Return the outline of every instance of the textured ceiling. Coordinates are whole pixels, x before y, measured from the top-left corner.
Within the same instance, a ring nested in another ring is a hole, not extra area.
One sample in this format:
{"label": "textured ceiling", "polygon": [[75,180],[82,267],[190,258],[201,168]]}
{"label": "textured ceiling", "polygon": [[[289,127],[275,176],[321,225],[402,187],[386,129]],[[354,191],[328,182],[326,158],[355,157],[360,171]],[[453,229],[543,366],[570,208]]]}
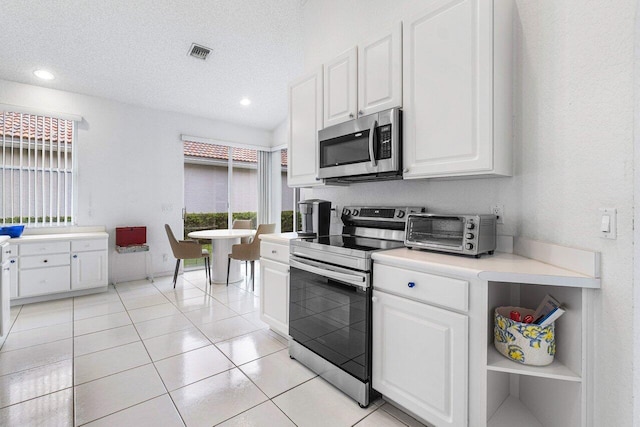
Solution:
{"label": "textured ceiling", "polygon": [[[128,103],[226,121],[271,130],[287,117],[287,84],[303,71],[302,0],[134,0],[106,0],[96,1],[76,0],[44,1],[0,0],[0,78],[13,81],[109,98]],[[187,55],[192,42],[214,49],[205,62]],[[45,82],[32,75],[36,68],[46,68],[55,74],[56,80]],[[247,96],[253,103],[246,108],[239,104],[240,98]]]}

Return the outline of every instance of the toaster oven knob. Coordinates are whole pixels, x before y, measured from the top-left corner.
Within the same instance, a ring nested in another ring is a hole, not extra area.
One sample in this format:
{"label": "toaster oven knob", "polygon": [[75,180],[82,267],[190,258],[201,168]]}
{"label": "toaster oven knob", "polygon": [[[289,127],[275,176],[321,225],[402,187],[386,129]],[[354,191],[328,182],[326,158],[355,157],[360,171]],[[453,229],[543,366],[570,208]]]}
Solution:
{"label": "toaster oven knob", "polygon": [[466,249],[468,250],[472,250],[474,247],[475,246],[471,243],[467,243],[465,246]]}
{"label": "toaster oven knob", "polygon": [[472,233],[468,233],[465,235],[466,239],[472,240],[474,238],[474,234]]}
{"label": "toaster oven knob", "polygon": [[469,221],[466,225],[466,228],[470,230],[474,229],[475,227],[474,223],[470,222]]}
{"label": "toaster oven knob", "polygon": [[345,208],[344,208],[342,214],[342,215],[347,216],[348,216],[352,213],[351,212],[349,209]]}
{"label": "toaster oven knob", "polygon": [[397,215],[398,218],[403,218],[405,215],[406,214],[404,210],[398,210]]}
{"label": "toaster oven knob", "polygon": [[353,216],[357,216],[359,215],[359,211],[354,209],[353,212]]}

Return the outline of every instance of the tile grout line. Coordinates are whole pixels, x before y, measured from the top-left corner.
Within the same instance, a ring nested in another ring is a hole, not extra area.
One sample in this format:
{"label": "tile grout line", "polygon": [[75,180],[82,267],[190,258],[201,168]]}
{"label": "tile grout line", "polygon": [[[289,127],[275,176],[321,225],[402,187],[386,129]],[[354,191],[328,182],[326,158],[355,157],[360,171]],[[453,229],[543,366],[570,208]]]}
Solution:
{"label": "tile grout line", "polygon": [[[125,305],[125,310],[131,321],[135,331],[138,336],[143,347],[147,353],[153,367],[165,390],[182,422],[186,427],[186,423],[183,416],[177,406],[155,364],[139,332]],[[124,410],[136,406],[145,402],[139,402],[137,403],[121,410]],[[116,291],[122,303],[122,298],[116,287]],[[149,282],[153,287],[157,289],[153,282]],[[154,396],[153,398],[146,400],[148,401],[156,398],[160,396]],[[117,411],[113,413],[121,412]],[[106,415],[112,415],[114,413]]]}

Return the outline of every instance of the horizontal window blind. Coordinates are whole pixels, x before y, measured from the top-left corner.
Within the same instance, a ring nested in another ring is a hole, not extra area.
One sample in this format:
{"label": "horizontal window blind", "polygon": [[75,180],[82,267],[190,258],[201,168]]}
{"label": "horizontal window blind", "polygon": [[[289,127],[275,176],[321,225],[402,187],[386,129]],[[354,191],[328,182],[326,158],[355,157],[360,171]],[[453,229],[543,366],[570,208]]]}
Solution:
{"label": "horizontal window blind", "polygon": [[6,111],[0,111],[0,136],[1,140],[0,167],[0,188],[2,192],[0,199],[0,223],[5,224],[24,224],[29,227],[70,225],[74,223],[73,214],[74,199],[73,145],[76,129],[75,121],[38,115]]}

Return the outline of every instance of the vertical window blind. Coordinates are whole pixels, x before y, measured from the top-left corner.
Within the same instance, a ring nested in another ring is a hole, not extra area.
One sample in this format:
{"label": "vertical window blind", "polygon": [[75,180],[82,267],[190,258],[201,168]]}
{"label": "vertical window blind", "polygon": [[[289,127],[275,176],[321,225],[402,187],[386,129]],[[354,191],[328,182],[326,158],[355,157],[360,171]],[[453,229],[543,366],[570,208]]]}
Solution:
{"label": "vertical window blind", "polygon": [[0,111],[0,136],[1,140],[0,165],[0,220],[2,224],[20,223],[31,227],[71,225],[74,221],[73,215],[74,197],[74,166],[73,144],[76,131],[75,121],[45,116],[6,111]]}

